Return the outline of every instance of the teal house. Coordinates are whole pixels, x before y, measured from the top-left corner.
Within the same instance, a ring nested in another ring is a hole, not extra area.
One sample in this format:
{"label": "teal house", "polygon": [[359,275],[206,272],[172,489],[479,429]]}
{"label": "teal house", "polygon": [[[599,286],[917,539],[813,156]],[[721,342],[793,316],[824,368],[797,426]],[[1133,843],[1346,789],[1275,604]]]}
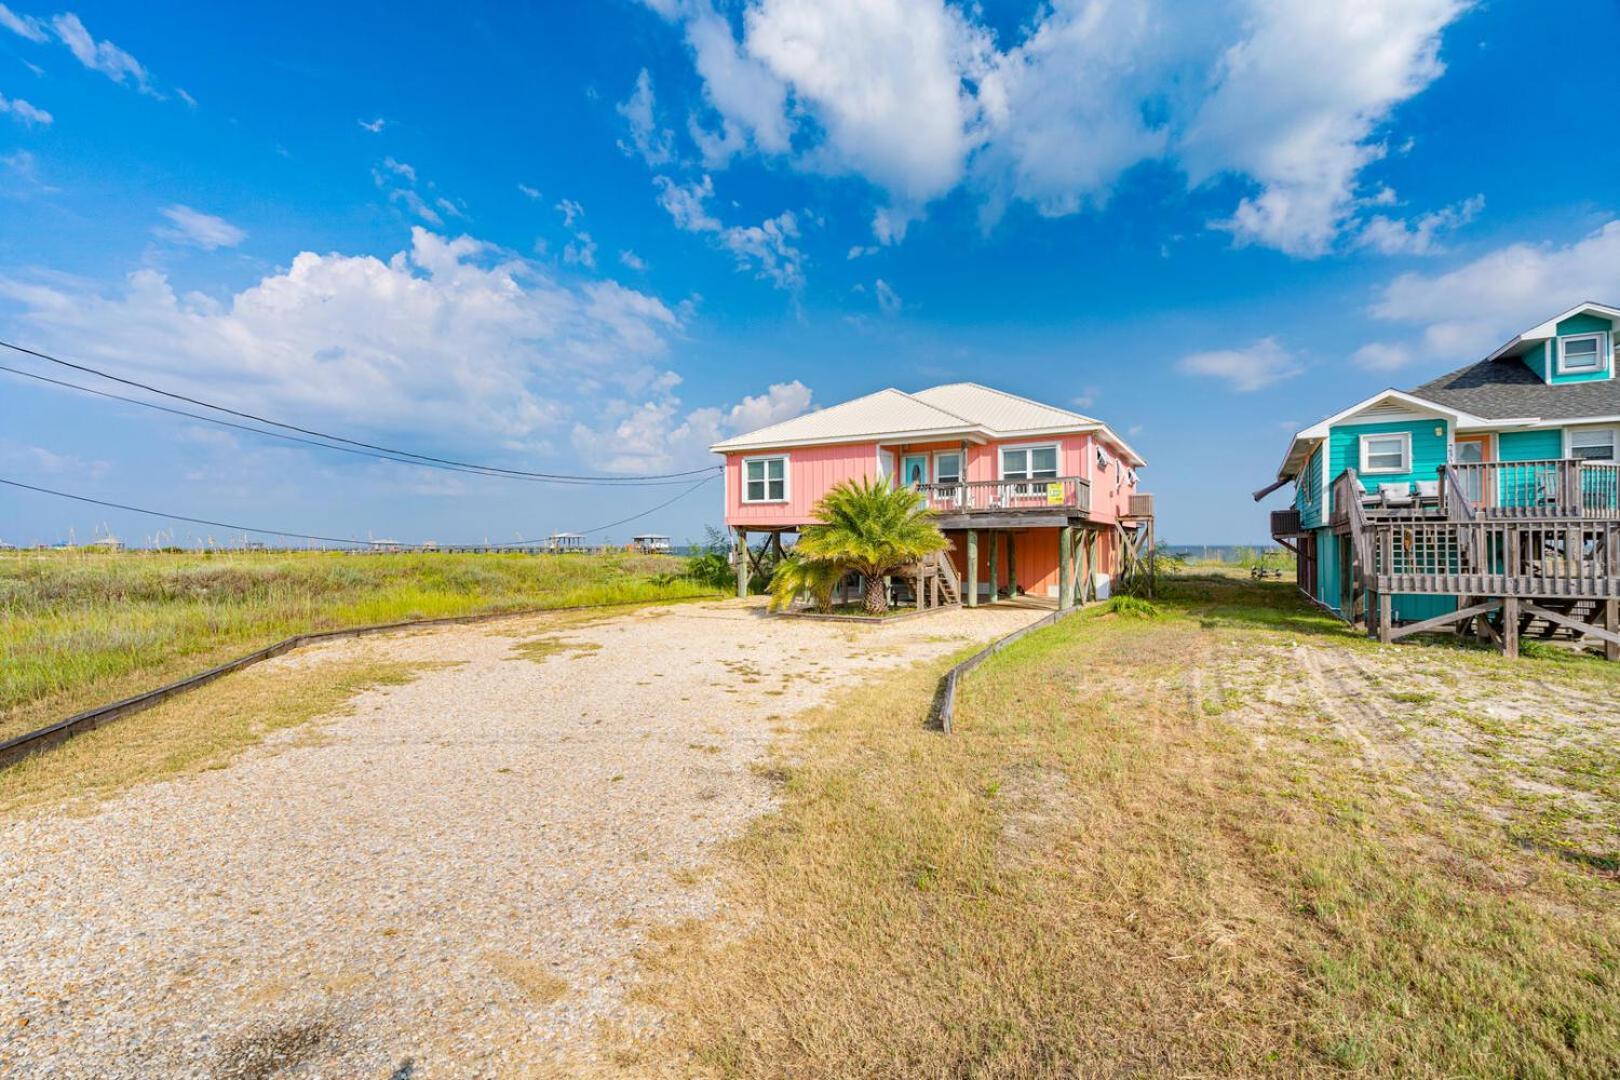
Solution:
{"label": "teal house", "polygon": [[1409,390],[1385,389],[1296,433],[1289,442],[1274,482],[1255,494],[1257,500],[1292,484],[1292,507],[1272,513],[1271,535],[1298,554],[1298,587],[1315,602],[1392,640],[1406,627],[1458,627],[1489,635],[1533,630],[1551,636],[1579,637],[1589,630],[1613,633],[1615,586],[1620,583],[1620,537],[1611,536],[1620,513],[1620,387],[1615,375],[1620,309],[1586,302],[1526,330],[1483,359]]}

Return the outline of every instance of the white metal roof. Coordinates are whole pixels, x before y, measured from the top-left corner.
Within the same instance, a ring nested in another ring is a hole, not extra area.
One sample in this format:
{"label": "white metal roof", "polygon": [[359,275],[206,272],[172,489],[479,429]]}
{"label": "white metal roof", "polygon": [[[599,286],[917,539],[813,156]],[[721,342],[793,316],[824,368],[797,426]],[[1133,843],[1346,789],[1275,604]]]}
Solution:
{"label": "white metal roof", "polygon": [[1107,426],[1087,416],[972,383],[957,383],[933,387],[910,394],[891,388],[716,443],[710,449],[720,453],[805,445],[830,444],[864,440],[917,442],[932,439],[963,438],[973,442],[1026,435],[1096,431],[1115,444],[1133,466],[1146,464],[1137,453]]}
{"label": "white metal roof", "polygon": [[973,383],[953,383],[921,390],[911,395],[915,399],[971,420],[975,423],[1000,434],[1091,426],[1099,423],[1093,418]]}
{"label": "white metal roof", "polygon": [[711,448],[714,452],[806,444],[846,442],[866,438],[929,435],[952,436],[974,426],[969,421],[896,389],[890,388],[716,443]]}

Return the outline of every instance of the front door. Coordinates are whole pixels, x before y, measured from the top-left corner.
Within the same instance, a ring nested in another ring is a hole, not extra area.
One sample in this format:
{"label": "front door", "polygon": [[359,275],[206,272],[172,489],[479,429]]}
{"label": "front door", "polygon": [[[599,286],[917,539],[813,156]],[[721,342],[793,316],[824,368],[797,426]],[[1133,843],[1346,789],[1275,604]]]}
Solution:
{"label": "front door", "polygon": [[927,455],[918,454],[912,455],[908,454],[903,457],[901,474],[903,487],[916,488],[928,483],[928,460]]}
{"label": "front door", "polygon": [[[1462,465],[1482,465],[1492,460],[1491,436],[1487,435],[1459,436],[1455,438],[1452,453],[1452,463]],[[1485,469],[1479,468],[1468,468],[1460,471],[1458,475],[1463,492],[1475,507],[1482,505],[1486,487],[1484,480]]]}

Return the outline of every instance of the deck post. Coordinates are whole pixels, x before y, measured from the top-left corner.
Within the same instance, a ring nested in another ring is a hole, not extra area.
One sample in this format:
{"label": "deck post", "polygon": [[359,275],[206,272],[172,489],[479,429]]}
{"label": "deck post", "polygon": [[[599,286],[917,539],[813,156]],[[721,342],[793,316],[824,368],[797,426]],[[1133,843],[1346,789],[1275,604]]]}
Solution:
{"label": "deck post", "polygon": [[736,563],[737,573],[737,598],[746,598],[748,594],[749,573],[748,562],[747,531],[741,528],[736,529],[737,537]]}
{"label": "deck post", "polygon": [[966,533],[966,559],[967,563],[966,584],[966,605],[971,608],[978,606],[978,535],[976,530],[969,529]]}
{"label": "deck post", "polygon": [[1006,533],[1006,552],[1008,592],[1009,599],[1015,598],[1018,592],[1017,583],[1015,549],[1017,533],[1010,531]]}
{"label": "deck post", "polygon": [[988,574],[990,587],[988,603],[995,604],[999,598],[999,558],[1000,534],[998,530],[989,530]]}
{"label": "deck post", "polygon": [[1059,609],[1068,609],[1074,605],[1073,585],[1071,573],[1073,536],[1073,527],[1065,525],[1059,532]]}
{"label": "deck post", "polygon": [[1147,520],[1145,540],[1146,546],[1148,595],[1151,600],[1156,597],[1156,544],[1154,524],[1154,518],[1150,516]]}
{"label": "deck post", "polygon": [[[1604,628],[1612,632],[1620,632],[1620,600],[1614,599],[1605,600],[1604,609]],[[1610,661],[1620,661],[1620,646],[1613,642],[1605,642],[1605,658]]]}
{"label": "deck post", "polygon": [[1392,595],[1387,591],[1380,591],[1378,595],[1379,608],[1378,625],[1378,640],[1383,644],[1390,644],[1393,640],[1393,622]]}
{"label": "deck post", "polygon": [[1519,657],[1520,619],[1520,599],[1516,596],[1507,596],[1503,602],[1503,655],[1514,660]]}

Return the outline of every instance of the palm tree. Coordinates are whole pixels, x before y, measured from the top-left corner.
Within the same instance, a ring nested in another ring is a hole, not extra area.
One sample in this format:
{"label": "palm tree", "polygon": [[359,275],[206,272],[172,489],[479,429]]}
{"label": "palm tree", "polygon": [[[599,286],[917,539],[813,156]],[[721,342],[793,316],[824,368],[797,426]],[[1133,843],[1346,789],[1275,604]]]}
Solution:
{"label": "palm tree", "polygon": [[793,554],[783,561],[775,568],[769,584],[770,595],[769,610],[776,611],[787,607],[800,593],[809,593],[815,610],[824,614],[832,609],[832,591],[847,572],[844,566],[833,562],[808,560]]}
{"label": "palm tree", "polygon": [[860,573],[866,580],[864,607],[868,613],[881,614],[889,608],[884,578],[896,569],[946,547],[948,542],[933,522],[920,493],[910,488],[898,488],[882,480],[858,480],[841,482],[826,493],[812,511],[821,524],[805,527],[794,552],[802,560],[828,563]]}

